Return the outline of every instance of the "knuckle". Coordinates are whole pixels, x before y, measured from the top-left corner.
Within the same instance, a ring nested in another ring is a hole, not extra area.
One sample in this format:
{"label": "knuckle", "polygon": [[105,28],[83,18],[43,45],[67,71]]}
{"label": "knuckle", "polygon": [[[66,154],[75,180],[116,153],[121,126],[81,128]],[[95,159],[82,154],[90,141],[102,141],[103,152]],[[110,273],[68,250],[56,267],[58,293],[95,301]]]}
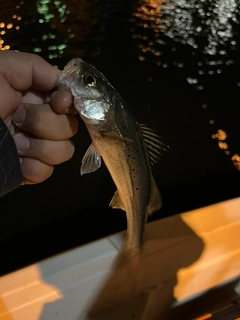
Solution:
{"label": "knuckle", "polygon": [[25,158],[23,161],[22,166],[22,173],[24,177],[25,178],[32,181],[37,182],[42,182],[51,176],[51,175],[53,171],[53,166],[45,164],[38,160],[29,158]]}

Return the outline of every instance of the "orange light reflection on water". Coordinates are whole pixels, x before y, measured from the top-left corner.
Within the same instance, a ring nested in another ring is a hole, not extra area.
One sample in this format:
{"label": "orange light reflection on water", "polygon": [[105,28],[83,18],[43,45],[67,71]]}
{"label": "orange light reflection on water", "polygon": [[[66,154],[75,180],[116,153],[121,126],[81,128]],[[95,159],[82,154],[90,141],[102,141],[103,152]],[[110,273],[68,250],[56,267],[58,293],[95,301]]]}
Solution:
{"label": "orange light reflection on water", "polygon": [[[173,66],[181,69],[186,67],[189,71],[185,81],[190,85],[201,91],[205,89],[205,76],[217,76],[222,73],[226,66],[235,64],[235,60],[227,57],[233,51],[237,50],[237,42],[235,39],[235,29],[236,23],[239,23],[239,6],[237,0],[225,1],[212,1],[211,5],[206,5],[206,1],[184,0],[175,1],[173,0],[139,0],[129,20],[132,25],[130,29],[134,40],[137,44],[139,50],[137,54],[140,61],[150,61],[162,68],[167,68]],[[163,61],[167,59],[165,52],[166,45],[172,52],[181,50],[181,45],[186,45],[188,55],[177,54],[173,54],[173,59],[168,63]],[[199,62],[195,62],[196,58],[191,61],[190,52],[192,56],[198,55]],[[197,72],[193,72],[192,65],[197,67]],[[158,51],[162,51],[159,57]]]}
{"label": "orange light reflection on water", "polygon": [[[231,160],[236,168],[236,169],[240,171],[240,154],[239,156],[236,152],[232,157],[231,155],[232,153],[226,140],[227,140],[228,135],[227,134],[223,129],[218,129],[216,133],[214,134],[212,134],[212,138],[218,141],[218,147],[222,150],[223,150],[226,155],[231,156]],[[211,119],[209,122],[210,125],[212,125],[216,123],[215,120]],[[208,108],[207,104],[203,104],[202,107],[203,109],[207,109]]]}
{"label": "orange light reflection on water", "polygon": [[[12,31],[12,29],[19,30],[20,28],[20,26],[19,25],[15,25],[21,20],[21,17],[19,15],[15,14],[13,14],[11,18],[14,20],[12,22],[8,21],[4,22],[5,21],[0,22],[0,28],[2,29],[0,32],[0,50],[7,50],[11,49],[11,47],[10,45],[5,43],[5,41],[3,37],[4,36],[8,33],[6,32]],[[21,6],[17,6],[16,9],[19,9],[20,7]],[[7,16],[6,19],[7,21]]]}
{"label": "orange light reflection on water", "polygon": [[6,28],[9,29],[10,29],[14,26],[12,25],[14,24],[11,23],[7,24]]}
{"label": "orange light reflection on water", "polygon": [[[138,8],[132,13],[132,17],[130,20],[133,24],[134,28],[131,28],[132,34],[132,39],[139,39],[143,41],[138,45],[142,53],[150,52],[156,56],[160,56],[162,52],[154,50],[154,47],[158,40],[161,30],[161,6],[166,0],[144,0],[139,2]],[[149,39],[147,35],[142,33],[143,32],[138,33],[136,26],[136,18],[139,22],[137,24],[138,27],[142,27],[145,29],[151,30],[154,32],[154,36]],[[144,56],[139,56],[139,60],[144,60]],[[159,65],[162,63],[158,64]]]}

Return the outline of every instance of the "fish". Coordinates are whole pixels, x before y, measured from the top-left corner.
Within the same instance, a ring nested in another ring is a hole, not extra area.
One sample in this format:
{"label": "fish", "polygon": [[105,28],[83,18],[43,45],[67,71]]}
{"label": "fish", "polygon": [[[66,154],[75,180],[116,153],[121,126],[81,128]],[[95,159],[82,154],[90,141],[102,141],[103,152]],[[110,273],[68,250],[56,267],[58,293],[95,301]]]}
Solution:
{"label": "fish", "polygon": [[60,76],[58,82],[58,87],[69,89],[74,97],[74,105],[79,114],[86,126],[92,141],[82,160],[81,170],[81,174],[85,174],[93,172],[99,169],[103,160],[117,188],[110,203],[111,208],[121,209],[126,211],[127,221],[127,229],[125,242],[122,248],[123,257],[131,257],[141,254],[143,243],[143,239],[144,229],[148,216],[160,209],[162,205],[162,199],[152,173],[152,165],[157,162],[160,157],[166,149],[166,145],[156,132],[147,125],[139,124],[135,119],[126,102],[118,92],[109,82],[102,73],[98,71],[95,67],[79,58],[74,58],[67,63]]}

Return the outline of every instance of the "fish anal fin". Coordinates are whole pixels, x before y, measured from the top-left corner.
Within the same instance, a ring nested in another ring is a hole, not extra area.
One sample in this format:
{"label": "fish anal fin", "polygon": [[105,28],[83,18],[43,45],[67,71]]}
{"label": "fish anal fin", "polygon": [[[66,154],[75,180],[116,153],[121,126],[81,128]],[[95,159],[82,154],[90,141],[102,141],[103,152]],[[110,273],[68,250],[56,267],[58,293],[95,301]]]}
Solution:
{"label": "fish anal fin", "polygon": [[151,180],[151,193],[150,200],[148,206],[148,214],[150,215],[159,210],[162,206],[162,199],[159,191],[155,181],[152,175]]}
{"label": "fish anal fin", "polygon": [[80,171],[82,176],[84,174],[93,172],[97,170],[101,165],[101,157],[97,152],[92,143],[87,150],[82,160],[81,170]]}
{"label": "fish anal fin", "polygon": [[124,205],[123,204],[119,196],[118,192],[117,190],[114,194],[113,199],[112,197],[111,201],[109,205],[113,208],[116,209],[120,209],[125,211]]}

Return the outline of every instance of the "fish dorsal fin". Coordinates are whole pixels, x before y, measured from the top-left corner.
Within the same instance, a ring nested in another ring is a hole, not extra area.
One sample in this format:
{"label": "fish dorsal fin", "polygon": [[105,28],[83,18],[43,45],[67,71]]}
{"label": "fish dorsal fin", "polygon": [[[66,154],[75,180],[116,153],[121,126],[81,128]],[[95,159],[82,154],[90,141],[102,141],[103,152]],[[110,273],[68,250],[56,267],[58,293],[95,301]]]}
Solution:
{"label": "fish dorsal fin", "polygon": [[118,192],[117,190],[114,194],[113,199],[112,197],[111,201],[109,205],[113,208],[116,209],[120,209],[125,211],[124,205],[123,204],[119,196]]}
{"label": "fish dorsal fin", "polygon": [[151,165],[152,165],[158,161],[161,157],[162,156],[164,151],[167,151],[168,146],[164,143],[164,139],[159,136],[156,132],[157,131],[150,128],[145,124],[140,124],[140,126],[141,132],[147,147],[150,161]]}
{"label": "fish dorsal fin", "polygon": [[162,204],[162,199],[159,191],[155,181],[152,175],[151,177],[151,191],[150,200],[148,206],[148,214],[150,215],[157,211],[161,208]]}
{"label": "fish dorsal fin", "polygon": [[97,152],[92,143],[87,150],[82,160],[81,170],[80,171],[82,176],[84,174],[93,172],[100,168],[101,164],[101,157]]}

